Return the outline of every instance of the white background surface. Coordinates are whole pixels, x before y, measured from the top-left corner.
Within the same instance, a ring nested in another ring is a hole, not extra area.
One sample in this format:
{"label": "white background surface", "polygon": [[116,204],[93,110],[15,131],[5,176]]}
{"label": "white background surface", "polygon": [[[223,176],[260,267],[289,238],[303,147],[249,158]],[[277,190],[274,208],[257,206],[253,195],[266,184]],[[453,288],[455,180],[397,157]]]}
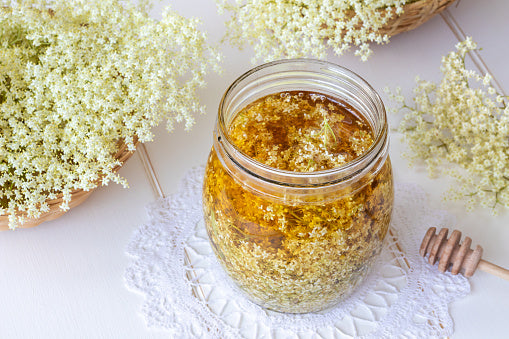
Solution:
{"label": "white background surface", "polygon": [[[99,189],[84,203],[59,219],[31,229],[0,232],[0,338],[158,338],[169,337],[165,332],[147,328],[139,312],[143,297],[124,288],[123,273],[130,260],[125,254],[125,249],[133,232],[146,220],[144,206],[156,198],[137,154],[119,172],[130,181],[130,189],[126,190],[114,185]],[[416,30],[393,37],[389,45],[373,47],[374,53],[368,62],[362,63],[350,53],[340,57],[330,55],[329,60],[349,68],[361,75],[380,93],[388,108],[393,105],[383,93],[382,88],[400,86],[409,98],[416,74],[431,81],[440,79],[439,67],[441,56],[452,50],[457,40],[442,18],[437,16]],[[204,164],[212,143],[212,134],[218,103],[224,91],[233,80],[252,67],[251,60],[253,53],[249,48],[239,51],[226,45],[219,45],[225,58],[223,75],[209,75],[207,89],[201,91],[202,102],[207,106],[207,114],[199,117],[191,133],[179,128],[169,135],[163,127],[155,129],[155,141],[146,145],[150,157],[165,194],[172,194],[186,171],[194,166]],[[462,204],[444,203],[441,196],[451,181],[446,179],[430,180],[422,167],[408,169],[405,160],[400,157],[403,146],[394,132],[391,141],[391,154],[396,181],[420,183],[428,193],[431,206],[444,209],[457,217],[457,225],[449,226],[458,229],[484,247],[484,259],[509,268],[509,210],[496,217],[492,217],[488,211],[478,209],[473,213],[466,212]],[[455,324],[454,338],[506,338],[509,309],[509,282],[478,271],[471,280],[471,295],[449,306]],[[481,1],[463,0],[457,5],[453,4],[450,11],[465,33],[473,37],[483,49],[481,55],[505,92],[509,93],[509,69],[507,65],[509,26],[507,22],[509,2],[502,0]],[[183,15],[200,17],[212,43],[218,44],[224,33],[223,17],[217,14],[213,0],[165,0],[160,7],[170,4]],[[391,116],[390,120],[395,123],[399,117]]]}

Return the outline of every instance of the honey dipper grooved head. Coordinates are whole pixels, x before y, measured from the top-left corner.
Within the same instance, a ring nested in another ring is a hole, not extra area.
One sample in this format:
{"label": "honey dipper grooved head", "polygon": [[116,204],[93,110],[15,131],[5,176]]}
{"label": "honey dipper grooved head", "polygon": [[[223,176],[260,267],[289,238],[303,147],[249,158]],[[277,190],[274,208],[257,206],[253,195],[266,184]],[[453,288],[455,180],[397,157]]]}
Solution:
{"label": "honey dipper grooved head", "polygon": [[448,229],[442,227],[437,236],[435,227],[430,227],[426,233],[421,244],[419,254],[424,257],[429,253],[429,262],[433,264],[438,261],[438,267],[439,271],[444,272],[450,268],[453,275],[462,272],[466,277],[470,277],[475,271],[481,259],[483,250],[481,246],[477,246],[474,250],[470,249],[471,243],[471,239],[467,236],[460,245],[461,232],[457,230],[453,231],[449,239],[447,239],[448,233]]}

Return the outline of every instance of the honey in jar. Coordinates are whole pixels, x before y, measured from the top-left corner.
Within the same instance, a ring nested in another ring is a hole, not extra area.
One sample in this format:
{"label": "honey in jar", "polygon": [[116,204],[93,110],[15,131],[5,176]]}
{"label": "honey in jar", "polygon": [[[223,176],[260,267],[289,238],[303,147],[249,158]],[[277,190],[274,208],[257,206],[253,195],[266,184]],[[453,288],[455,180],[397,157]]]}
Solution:
{"label": "honey in jar", "polygon": [[[203,205],[208,234],[215,254],[228,275],[246,296],[256,303],[271,310],[293,313],[316,312],[335,305],[351,293],[367,274],[381,250],[391,217],[393,198],[392,170],[387,154],[387,129],[383,105],[376,93],[355,74],[336,65],[312,60],[291,60],[267,64],[244,75],[231,86],[221,101],[213,148],[208,159],[203,190]],[[370,94],[372,102],[366,99]]]}

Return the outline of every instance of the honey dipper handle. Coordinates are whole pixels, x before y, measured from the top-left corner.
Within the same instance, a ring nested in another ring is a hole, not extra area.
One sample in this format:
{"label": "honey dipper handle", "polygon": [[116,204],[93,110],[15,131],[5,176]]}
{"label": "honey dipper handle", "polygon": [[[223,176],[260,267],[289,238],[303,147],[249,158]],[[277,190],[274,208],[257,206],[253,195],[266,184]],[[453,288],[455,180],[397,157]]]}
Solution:
{"label": "honey dipper handle", "polygon": [[478,265],[478,269],[479,269],[487,273],[497,276],[501,278],[509,281],[509,270],[506,269],[482,259],[481,259]]}

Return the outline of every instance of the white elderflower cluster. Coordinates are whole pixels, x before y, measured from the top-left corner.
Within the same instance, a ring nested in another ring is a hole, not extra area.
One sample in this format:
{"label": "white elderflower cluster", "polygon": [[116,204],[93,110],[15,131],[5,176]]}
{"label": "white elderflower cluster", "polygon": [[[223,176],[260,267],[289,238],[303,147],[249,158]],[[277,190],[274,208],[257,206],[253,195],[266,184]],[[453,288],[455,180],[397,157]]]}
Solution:
{"label": "white elderflower cluster", "polygon": [[499,94],[490,84],[492,79],[490,74],[483,76],[465,67],[465,55],[477,47],[470,37],[456,45],[456,51],[450,53],[442,59],[441,70],[443,77],[440,83],[436,84],[417,78],[412,107],[406,104],[400,90],[391,94],[392,99],[400,103],[402,109],[407,111],[399,127],[411,151],[407,156],[412,161],[423,160],[430,174],[437,175],[442,172],[453,177],[458,183],[451,188],[447,197],[456,200],[465,199],[470,210],[477,203],[490,208],[495,212],[498,205],[509,207],[509,116],[508,97]]}
{"label": "white elderflower cluster", "polygon": [[228,31],[227,36],[232,45],[241,47],[246,43],[254,46],[256,54],[254,60],[261,59],[267,61],[284,58],[293,58],[309,56],[325,59],[327,47],[331,47],[337,55],[340,55],[352,45],[358,46],[355,55],[359,55],[364,62],[372,52],[368,44],[374,42],[380,44],[388,42],[389,35],[377,33],[390,19],[403,13],[403,4],[412,1],[404,0],[243,0],[216,0],[221,14],[228,10],[231,14],[231,19],[226,23]]}
{"label": "white elderflower cluster", "polygon": [[211,70],[218,71],[218,54],[207,45],[205,35],[198,30],[199,21],[187,19],[167,8],[159,22],[148,16],[148,6],[136,6],[128,2],[111,0],[1,0],[0,5],[0,215],[9,214],[11,229],[23,221],[23,214],[30,218],[36,218],[49,209],[46,200],[55,198],[63,192],[64,201],[61,208],[67,210],[72,190],[89,190],[112,181],[127,185],[113,170],[119,163],[114,157],[120,140],[134,151],[134,137],[143,142],[152,140],[151,128],[165,119],[169,130],[178,122],[185,122],[185,127],[190,128],[193,123],[192,112],[203,112],[196,95],[196,90],[204,85],[204,75]]}

